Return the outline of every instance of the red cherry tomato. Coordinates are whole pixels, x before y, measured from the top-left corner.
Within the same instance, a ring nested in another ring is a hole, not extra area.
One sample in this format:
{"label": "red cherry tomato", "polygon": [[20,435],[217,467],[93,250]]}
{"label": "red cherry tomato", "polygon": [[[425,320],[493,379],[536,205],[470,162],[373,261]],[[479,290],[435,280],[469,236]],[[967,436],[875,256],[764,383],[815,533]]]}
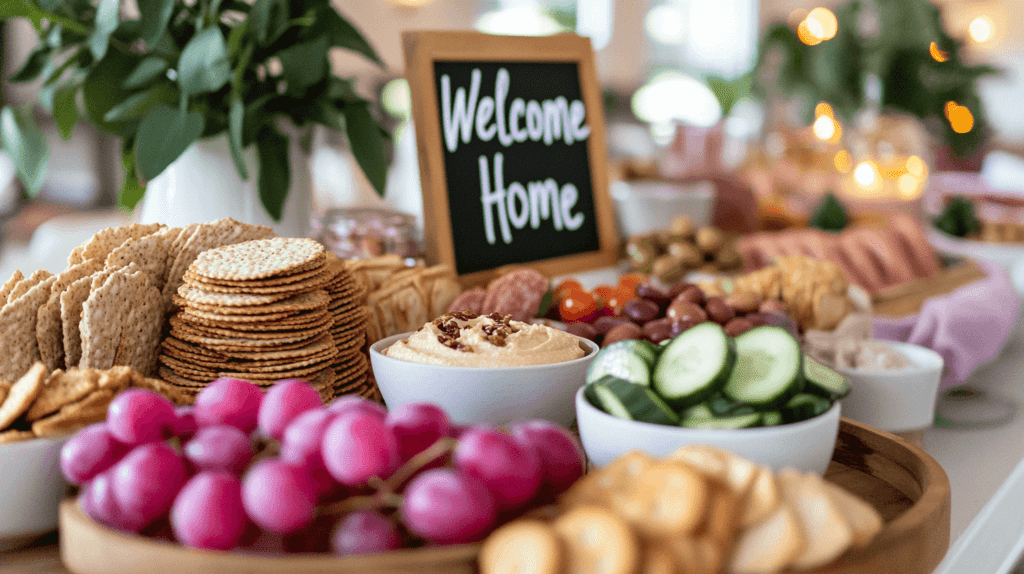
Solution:
{"label": "red cherry tomato", "polygon": [[648,280],[646,275],[639,273],[631,273],[620,278],[618,285],[619,287],[627,289],[630,294],[629,298],[635,297],[636,286]]}
{"label": "red cherry tomato", "polygon": [[586,291],[577,280],[569,278],[564,280],[554,289],[553,294],[554,301],[559,302],[563,301],[569,294]]}
{"label": "red cherry tomato", "polygon": [[594,296],[586,291],[579,291],[568,294],[561,302],[559,307],[561,319],[566,322],[572,322],[583,321],[588,322],[592,321],[596,318],[599,311],[599,306]]}
{"label": "red cherry tomato", "polygon": [[626,301],[633,297],[628,291],[618,286],[614,287],[606,285],[602,285],[594,289],[593,292],[605,306],[613,312],[617,312]]}

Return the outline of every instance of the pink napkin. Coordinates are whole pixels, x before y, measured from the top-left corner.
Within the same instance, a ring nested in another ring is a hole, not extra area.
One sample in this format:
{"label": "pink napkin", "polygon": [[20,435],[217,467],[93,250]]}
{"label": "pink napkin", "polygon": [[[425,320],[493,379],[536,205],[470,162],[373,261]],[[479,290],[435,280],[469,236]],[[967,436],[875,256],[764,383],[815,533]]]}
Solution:
{"label": "pink napkin", "polygon": [[986,277],[946,295],[927,300],[918,314],[897,319],[874,318],[873,333],[875,338],[913,343],[932,349],[944,357],[945,373],[940,388],[964,383],[976,368],[995,357],[1005,344],[1018,317],[1019,302],[1018,295],[1007,271],[1000,265],[988,262],[980,262],[986,273]]}

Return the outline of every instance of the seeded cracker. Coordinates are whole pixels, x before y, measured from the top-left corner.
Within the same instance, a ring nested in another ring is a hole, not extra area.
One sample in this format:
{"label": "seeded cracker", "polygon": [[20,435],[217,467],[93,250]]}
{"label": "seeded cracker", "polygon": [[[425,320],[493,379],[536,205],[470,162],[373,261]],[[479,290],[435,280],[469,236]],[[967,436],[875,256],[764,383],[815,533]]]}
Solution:
{"label": "seeded cracker", "polygon": [[80,330],[80,325],[83,303],[88,299],[94,279],[108,277],[113,271],[101,271],[73,282],[61,295],[61,319],[65,366],[77,366],[81,358],[82,344]]}
{"label": "seeded cracker", "polygon": [[40,362],[36,362],[27,369],[18,379],[11,388],[7,397],[0,406],[0,429],[6,429],[26,411],[39,394],[48,375],[45,365]]}
{"label": "seeded cracker", "polygon": [[52,283],[56,280],[55,276],[49,278],[31,288],[23,295],[7,303],[0,312],[0,340],[4,344],[3,352],[0,356],[0,380],[17,380],[39,359],[39,348],[36,339],[36,322],[39,307],[47,300]]}
{"label": "seeded cracker", "polygon": [[155,233],[166,226],[162,224],[154,223],[152,224],[136,224],[107,228],[100,231],[82,245],[83,250],[81,257],[85,260],[94,259],[105,262],[110,253],[123,244],[130,238],[140,238]]}
{"label": "seeded cracker", "polygon": [[29,277],[21,281],[13,287],[8,299],[8,303],[13,302],[31,289],[45,280],[53,276],[51,273],[45,270],[38,270]]}
{"label": "seeded cracker", "polygon": [[211,279],[223,279],[237,281],[252,280],[284,275],[297,268],[326,259],[324,246],[312,239],[274,238],[247,242],[209,250],[196,258],[194,270],[197,275]]}
{"label": "seeded cracker", "polygon": [[61,317],[61,296],[73,283],[102,269],[102,264],[95,260],[90,260],[74,266],[57,275],[55,281],[51,287],[49,299],[39,309],[37,315],[36,336],[42,362],[51,370],[66,367],[63,342],[63,331]]}
{"label": "seeded cracker", "polygon": [[119,346],[127,312],[126,301],[134,301],[133,282],[129,280],[128,275],[138,271],[138,267],[130,266],[115,271],[99,286],[94,285],[87,300],[83,303],[80,330],[82,341],[82,357],[79,363],[79,368],[109,369],[113,364]]}
{"label": "seeded cracker", "polygon": [[151,282],[158,290],[162,289],[166,281],[168,270],[167,258],[172,243],[181,232],[180,228],[164,228],[157,232],[140,238],[130,238],[123,244],[112,251],[106,259],[106,267],[114,269],[125,267],[134,262],[148,275]]}
{"label": "seeded cracker", "polygon": [[16,270],[10,279],[0,289],[0,308],[2,308],[6,303],[15,285],[25,278],[20,270]]}
{"label": "seeded cracker", "polygon": [[[186,284],[179,287],[178,294],[189,303],[196,303],[204,305],[223,307],[257,307],[259,314],[275,312],[265,310],[276,302],[284,300],[292,301],[292,303],[285,303],[289,311],[294,304],[294,300],[303,296],[271,295],[253,295],[245,293],[215,293],[201,290]],[[311,296],[299,302],[307,304],[309,308],[321,306],[317,298]]]}
{"label": "seeded cracker", "polygon": [[40,394],[25,414],[26,421],[32,422],[58,411],[65,405],[78,401],[86,397],[96,388],[99,376],[88,371],[81,371],[74,369],[70,374],[58,369],[49,376]]}
{"label": "seeded cracker", "polygon": [[164,309],[161,293],[150,281],[147,273],[140,272],[128,275],[128,290],[122,303],[122,316],[126,317],[117,351],[114,358],[114,364],[128,366],[144,376],[149,376],[155,371],[160,339],[163,325]]}

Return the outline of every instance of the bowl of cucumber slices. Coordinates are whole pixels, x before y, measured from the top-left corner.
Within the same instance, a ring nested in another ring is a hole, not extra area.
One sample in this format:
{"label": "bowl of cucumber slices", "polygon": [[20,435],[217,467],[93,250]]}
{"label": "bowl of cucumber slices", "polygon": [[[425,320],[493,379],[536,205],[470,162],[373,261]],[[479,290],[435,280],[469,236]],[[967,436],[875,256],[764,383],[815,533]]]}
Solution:
{"label": "bowl of cucumber slices", "polygon": [[654,456],[665,456],[685,444],[707,444],[720,447],[776,469],[788,467],[823,474],[831,459],[837,437],[841,408],[839,400],[848,394],[851,386],[844,376],[804,354],[797,340],[785,329],[774,326],[759,326],[736,337],[729,337],[718,323],[703,322],[658,345],[643,341],[621,341],[603,348],[591,363],[587,375],[587,385],[576,393],[577,421],[584,449],[591,463],[601,467],[630,450],[642,450]]}

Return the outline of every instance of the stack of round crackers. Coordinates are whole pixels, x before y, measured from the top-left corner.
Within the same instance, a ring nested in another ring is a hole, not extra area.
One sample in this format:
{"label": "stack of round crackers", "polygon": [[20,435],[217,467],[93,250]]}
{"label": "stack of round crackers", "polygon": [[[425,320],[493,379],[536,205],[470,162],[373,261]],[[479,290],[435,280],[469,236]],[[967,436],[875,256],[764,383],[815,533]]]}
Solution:
{"label": "stack of round crackers", "polygon": [[[366,364],[355,359],[343,365],[348,338],[354,342],[363,336],[363,322],[351,319],[335,328],[336,313],[331,310],[332,297],[326,288],[332,287],[339,302],[343,302],[348,284],[339,277],[340,265],[330,264],[322,245],[310,239],[275,238],[241,243],[203,252],[189,268],[174,300],[180,308],[170,320],[170,333],[162,342],[159,377],[177,389],[186,403],[210,382],[223,376],[247,380],[267,388],[282,379],[301,379],[309,382],[327,403],[335,394],[336,372],[342,372],[350,380],[365,380]],[[343,310],[341,303],[334,309]],[[341,345],[335,343],[335,333]]]}
{"label": "stack of round crackers", "polygon": [[328,254],[328,265],[333,268],[334,279],[324,287],[330,298],[329,309],[334,321],[330,333],[339,351],[332,366],[335,371],[334,395],[355,394],[375,400],[380,400],[376,385],[368,379],[369,365],[368,357],[364,350],[366,339],[366,314],[360,302],[365,295],[365,289],[346,268],[345,264],[332,254]]}

